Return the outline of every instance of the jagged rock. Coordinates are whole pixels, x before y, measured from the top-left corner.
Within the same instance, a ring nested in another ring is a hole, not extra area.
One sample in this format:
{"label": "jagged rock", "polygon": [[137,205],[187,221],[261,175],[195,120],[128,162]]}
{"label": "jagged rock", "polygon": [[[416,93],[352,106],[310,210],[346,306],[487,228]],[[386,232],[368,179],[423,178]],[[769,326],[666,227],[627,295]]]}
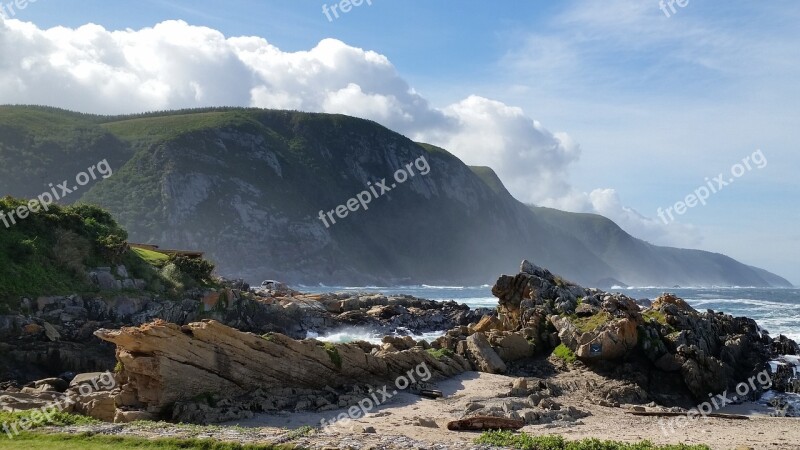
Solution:
{"label": "jagged rock", "polygon": [[496,316],[492,315],[485,315],[472,329],[476,332],[487,332],[493,330],[502,330],[502,323],[498,320]]}
{"label": "jagged rock", "polygon": [[466,339],[467,347],[470,358],[479,370],[484,372],[500,374],[506,372],[507,368],[505,364],[498,354],[493,350],[486,336],[482,333],[474,333]]}
{"label": "jagged rock", "polygon": [[74,412],[91,417],[102,421],[113,422],[116,415],[115,399],[118,392],[110,391],[101,391],[99,392],[93,392],[83,395],[71,395],[70,397],[74,406]]}
{"label": "jagged rock", "polygon": [[578,305],[575,310],[575,314],[579,317],[588,317],[596,315],[600,312],[600,308],[590,304],[586,303],[581,303],[583,304]]}
{"label": "jagged rock", "polygon": [[672,294],[664,294],[656,299],[652,304],[652,308],[658,310],[669,308],[674,308],[680,311],[686,312],[697,313],[698,312],[687,303],[683,300]]}
{"label": "jagged rock", "polygon": [[[403,295],[388,296],[355,294],[320,294],[278,298],[236,289],[245,285],[237,282],[230,282],[215,290],[195,290],[186,293],[186,299],[166,300],[150,294],[119,294],[101,297],[75,295],[42,297],[28,303],[26,314],[0,315],[0,349],[5,349],[0,366],[0,377],[25,383],[67,371],[87,371],[104,370],[114,366],[114,347],[93,338],[92,333],[100,327],[115,328],[140,325],[158,318],[181,325],[205,318],[212,318],[234,328],[259,334],[276,332],[301,340],[311,332],[322,333],[353,325],[371,329],[389,335],[403,328],[418,333],[445,330],[474,323],[490,311],[485,309],[471,310],[465,305],[452,302],[440,302]],[[331,313],[331,305],[348,302],[352,317]],[[365,314],[376,305],[388,306],[377,318]],[[111,276],[110,269],[97,272]],[[46,327],[51,337],[44,341]]]}
{"label": "jagged rock", "polygon": [[492,340],[493,347],[502,360],[506,362],[510,362],[515,361],[533,356],[535,348],[524,336],[518,333],[506,333]]}
{"label": "jagged rock", "polygon": [[44,328],[47,338],[54,342],[60,340],[61,336],[54,326],[47,322],[44,322]]}
{"label": "jagged rock", "polygon": [[[124,392],[133,393],[134,404],[119,403],[123,401],[131,402],[131,395],[117,397],[119,407],[135,407],[144,405],[143,411],[155,413],[176,402],[186,401],[208,393],[223,393],[227,396],[243,395],[258,389],[299,388],[318,389],[351,385],[355,379],[362,383],[394,381],[399,375],[427,367],[429,376],[451,376],[467,370],[465,361],[457,357],[437,359],[420,348],[399,352],[366,353],[358,344],[325,345],[313,340],[297,341],[277,333],[264,337],[239,331],[212,320],[207,320],[183,326],[157,321],[134,328],[124,328],[120,330],[98,330],[95,334],[102,339],[115,344],[122,369],[118,375]],[[417,374],[420,382],[425,372]]]}
{"label": "jagged rock", "polygon": [[[654,365],[637,363],[625,375],[637,381],[635,386],[613,395],[639,401],[648,399],[647,389],[673,391],[656,393],[659,398],[672,398],[682,388],[662,381],[672,379],[666,374],[679,372],[685,388],[698,399],[704,399],[709,392],[722,392],[753,375],[779,354],[800,354],[800,348],[794,342],[784,338],[771,339],[752,319],[738,318],[711,311],[701,313],[673,294],[663,294],[644,309],[633,299],[618,293],[610,294],[597,289],[586,289],[564,280],[545,269],[524,260],[519,275],[499,277],[491,291],[499,299],[498,316],[505,330],[518,331],[534,343],[536,351],[549,351],[560,343],[572,350],[576,356],[588,364],[598,361],[615,360],[649,361]],[[783,376],[772,373],[776,385],[789,386],[793,384],[780,380]],[[550,326],[557,330],[554,341]]]}
{"label": "jagged rock", "polygon": [[69,385],[66,381],[60,378],[48,378],[46,379],[39,380],[32,383],[34,388],[41,392],[58,392],[60,393],[66,391]]}

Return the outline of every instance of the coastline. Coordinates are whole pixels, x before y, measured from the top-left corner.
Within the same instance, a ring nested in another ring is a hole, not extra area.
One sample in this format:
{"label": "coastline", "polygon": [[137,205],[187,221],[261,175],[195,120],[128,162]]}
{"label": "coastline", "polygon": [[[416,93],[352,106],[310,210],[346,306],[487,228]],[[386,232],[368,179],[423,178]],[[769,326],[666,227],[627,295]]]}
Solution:
{"label": "coastline", "polygon": [[[467,372],[435,384],[448,398],[436,400],[425,399],[410,393],[402,393],[364,417],[354,420],[347,426],[324,429],[291,439],[291,443],[302,448],[317,449],[349,448],[366,449],[435,448],[441,450],[489,449],[489,446],[474,444],[480,433],[447,431],[446,423],[455,419],[471,403],[497,400],[514,401],[506,396],[516,378],[476,372]],[[753,449],[758,450],[796,450],[800,441],[800,419],[768,417],[748,403],[732,407],[724,412],[751,413],[749,420],[702,419],[672,434],[665,434],[659,418],[628,415],[634,406],[606,407],[587,399],[584,391],[579,390],[557,397],[563,409],[572,407],[592,414],[575,422],[555,421],[549,424],[525,426],[521,431],[534,435],[558,434],[571,441],[592,438],[632,443],[648,440],[658,445],[677,444],[706,444],[713,450]],[[79,426],[58,430],[72,433],[93,432],[118,436],[204,438],[242,443],[285,443],[289,431],[318,427],[321,421],[335,416],[346,409],[321,412],[285,412],[258,415],[248,420],[227,422],[213,427],[182,426],[164,423]],[[560,375],[565,383],[586,378],[586,373],[579,371]]]}

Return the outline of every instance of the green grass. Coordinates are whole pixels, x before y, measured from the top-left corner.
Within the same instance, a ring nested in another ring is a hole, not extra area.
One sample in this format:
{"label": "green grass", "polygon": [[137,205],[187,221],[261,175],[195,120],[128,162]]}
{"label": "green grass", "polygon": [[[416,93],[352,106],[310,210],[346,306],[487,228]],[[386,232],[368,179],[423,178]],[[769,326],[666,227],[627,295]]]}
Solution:
{"label": "green grass", "polygon": [[138,248],[132,248],[133,252],[146,262],[152,266],[162,268],[169,260],[169,256],[163,253],[158,252],[146,249]]}
{"label": "green grass", "polygon": [[652,319],[661,324],[666,326],[670,326],[664,313],[658,310],[653,309],[649,309],[642,314],[643,319],[648,322]]}
{"label": "green grass", "polygon": [[501,194],[507,192],[502,182],[491,168],[483,166],[469,166],[469,169],[485,183],[491,190],[497,194]]}
{"label": "green grass", "polygon": [[551,354],[563,360],[568,363],[572,363],[576,361],[577,358],[573,351],[566,346],[562,343],[555,348]]}
{"label": "green grass", "polygon": [[223,442],[209,439],[182,439],[172,438],[150,439],[131,437],[96,435],[86,433],[77,435],[25,433],[10,439],[4,436],[0,442],[0,448],[7,450],[51,450],[55,448],[62,450],[101,450],[126,449],[148,449],[171,450],[186,449],[209,450],[283,450],[296,449],[297,447],[289,445],[243,444]]}
{"label": "green grass", "polygon": [[440,349],[427,349],[426,351],[432,356],[438,360],[440,360],[446,357],[451,358],[454,356],[454,352],[445,348]]}
{"label": "green grass", "polygon": [[595,439],[586,439],[579,441],[568,441],[558,435],[536,436],[525,433],[516,434],[510,431],[492,431],[483,433],[475,443],[525,450],[710,450],[709,446],[680,444],[672,445],[657,445],[647,441],[636,443],[626,443],[614,441],[602,441]]}
{"label": "green grass", "polygon": [[[21,421],[31,424],[30,429],[34,429],[46,426],[60,426],[83,425],[97,424],[101,422],[85,416],[71,414],[60,411],[55,412],[47,418],[43,417],[41,410],[37,410],[18,412],[10,412],[0,411],[0,424],[8,424],[10,428],[12,424],[17,424]],[[0,431],[0,439],[4,438],[2,429]],[[0,448],[3,448],[1,444]]]}
{"label": "green grass", "polygon": [[583,318],[573,317],[570,318],[571,323],[576,327],[579,332],[584,333],[594,331],[612,320],[612,316],[607,312],[604,311],[592,316]]}
{"label": "green grass", "polygon": [[317,429],[311,426],[303,426],[289,432],[286,439],[292,440],[297,439],[303,437],[309,436],[317,431]]}

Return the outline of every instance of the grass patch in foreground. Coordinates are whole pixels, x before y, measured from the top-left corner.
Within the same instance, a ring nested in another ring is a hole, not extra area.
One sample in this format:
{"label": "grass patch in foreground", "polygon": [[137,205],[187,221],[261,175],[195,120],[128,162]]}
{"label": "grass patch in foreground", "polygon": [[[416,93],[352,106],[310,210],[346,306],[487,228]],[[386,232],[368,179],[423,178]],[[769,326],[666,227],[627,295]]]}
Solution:
{"label": "grass patch in foreground", "polygon": [[552,354],[568,363],[572,363],[576,361],[577,357],[572,350],[562,343],[560,344],[553,350]]}
{"label": "grass patch in foreground", "polygon": [[659,446],[648,441],[637,443],[627,443],[612,441],[602,441],[595,439],[586,439],[579,441],[566,441],[563,437],[555,435],[541,436],[533,436],[526,433],[516,434],[510,431],[492,431],[483,433],[475,443],[526,450],[712,450],[707,445],[689,445],[683,444]]}
{"label": "grass patch in foreground", "polygon": [[0,437],[0,448],[11,450],[51,450],[55,448],[62,450],[99,450],[134,449],[175,450],[183,449],[212,450],[288,450],[297,449],[297,447],[286,445],[277,446],[261,444],[243,444],[222,442],[209,439],[180,439],[172,438],[150,439],[129,437],[83,434],[74,435],[25,433],[10,439],[6,436]]}
{"label": "grass patch in foreground", "polygon": [[[30,425],[29,429],[33,429],[45,426],[60,426],[83,425],[88,425],[102,423],[94,419],[85,416],[66,413],[62,411],[53,412],[46,420],[40,409],[16,412],[10,412],[0,411],[0,424],[6,424],[14,435],[14,430],[13,426],[16,425],[16,430],[23,431],[19,426],[20,420]],[[0,427],[0,440],[8,437],[3,429]],[[1,443],[0,448],[4,448]]]}

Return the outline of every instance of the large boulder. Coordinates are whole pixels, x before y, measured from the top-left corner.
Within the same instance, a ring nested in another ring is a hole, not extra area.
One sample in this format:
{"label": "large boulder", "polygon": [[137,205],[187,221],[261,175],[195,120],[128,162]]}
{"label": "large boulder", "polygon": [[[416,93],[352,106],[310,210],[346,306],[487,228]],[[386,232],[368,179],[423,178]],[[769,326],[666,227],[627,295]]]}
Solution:
{"label": "large boulder", "polygon": [[467,350],[471,360],[472,360],[479,371],[496,374],[501,374],[506,372],[507,368],[504,362],[491,346],[489,341],[484,333],[474,333],[466,339]]}

